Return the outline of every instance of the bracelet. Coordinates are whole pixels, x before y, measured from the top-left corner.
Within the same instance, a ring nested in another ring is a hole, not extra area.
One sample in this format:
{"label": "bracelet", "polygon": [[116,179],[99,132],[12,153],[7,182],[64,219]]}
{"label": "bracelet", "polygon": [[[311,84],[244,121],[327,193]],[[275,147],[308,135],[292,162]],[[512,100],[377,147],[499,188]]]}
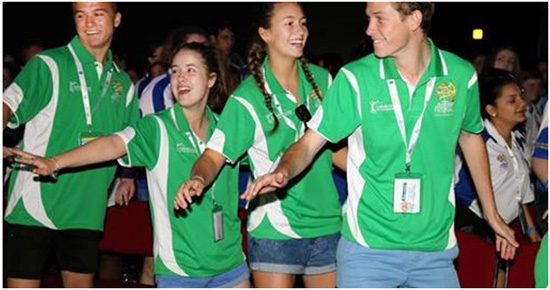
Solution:
{"label": "bracelet", "polygon": [[203,185],[206,185],[205,179],[202,177],[198,175],[194,175],[196,176],[191,177],[191,179],[198,179],[201,183],[202,181]]}
{"label": "bracelet", "polygon": [[536,228],[534,227],[528,227],[526,230],[525,234],[528,235],[532,234],[532,233],[536,232]]}
{"label": "bracelet", "polygon": [[55,164],[55,168],[51,175],[52,178],[57,179],[58,175],[59,167],[59,165],[56,159],[57,158],[52,157],[51,159],[54,163]]}

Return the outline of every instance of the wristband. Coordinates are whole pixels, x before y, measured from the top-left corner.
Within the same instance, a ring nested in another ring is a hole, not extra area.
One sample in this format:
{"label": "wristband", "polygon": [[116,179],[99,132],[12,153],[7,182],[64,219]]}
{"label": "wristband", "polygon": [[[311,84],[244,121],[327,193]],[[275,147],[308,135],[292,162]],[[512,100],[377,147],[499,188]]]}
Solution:
{"label": "wristband", "polygon": [[534,227],[529,227],[526,229],[526,233],[524,234],[529,235],[535,232],[536,230],[536,228]]}
{"label": "wristband", "polygon": [[203,185],[206,185],[205,179],[202,177],[198,175],[194,175],[196,176],[191,177],[191,179],[196,179],[203,183]]}
{"label": "wristband", "polygon": [[57,161],[53,156],[51,159],[54,163],[55,164],[55,168],[51,175],[50,175],[53,179],[57,180],[59,168],[59,165]]}

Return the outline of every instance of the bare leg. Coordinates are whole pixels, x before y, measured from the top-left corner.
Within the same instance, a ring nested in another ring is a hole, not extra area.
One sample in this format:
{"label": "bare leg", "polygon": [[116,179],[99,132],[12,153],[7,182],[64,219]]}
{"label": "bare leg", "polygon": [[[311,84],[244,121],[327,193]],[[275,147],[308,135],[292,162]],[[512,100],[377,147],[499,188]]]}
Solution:
{"label": "bare leg", "polygon": [[233,288],[251,288],[250,280],[248,279],[244,281],[243,282],[232,287]]}
{"label": "bare leg", "polygon": [[39,288],[41,280],[25,279],[11,278],[7,278],[7,287],[10,288]]}
{"label": "bare leg", "polygon": [[94,274],[92,274],[78,273],[64,270],[60,272],[63,280],[63,284],[65,288],[93,288],[93,282]]}
{"label": "bare leg", "polygon": [[154,278],[154,258],[151,256],[146,256],[148,257],[144,257],[142,270],[139,283],[140,282],[142,284],[154,286],[155,285]]}
{"label": "bare leg", "polygon": [[295,274],[287,274],[277,273],[258,271],[253,270],[252,273],[254,280],[254,286],[257,288],[293,288],[295,280]]}
{"label": "bare leg", "polygon": [[335,288],[336,286],[336,271],[333,271],[328,273],[316,275],[305,275],[303,276],[304,282],[306,288]]}

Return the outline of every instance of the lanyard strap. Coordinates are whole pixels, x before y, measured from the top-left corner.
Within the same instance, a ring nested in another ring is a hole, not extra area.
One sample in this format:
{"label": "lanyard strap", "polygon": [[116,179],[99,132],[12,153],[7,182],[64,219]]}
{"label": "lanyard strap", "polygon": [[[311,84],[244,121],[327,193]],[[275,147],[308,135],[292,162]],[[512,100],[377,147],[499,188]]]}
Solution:
{"label": "lanyard strap", "polygon": [[520,178],[519,173],[520,175],[519,168],[519,164],[516,156],[513,151],[508,145],[505,141],[504,143],[506,148],[512,160],[512,162],[514,173],[514,177],[516,181],[517,186],[515,196],[516,199],[519,203],[522,199],[521,194],[521,187]]}
{"label": "lanyard strap", "polygon": [[422,112],[421,113],[413,128],[412,134],[409,143],[407,140],[405,124],[400,102],[395,81],[396,80],[391,79],[387,81],[395,115],[402,139],[403,142],[406,148],[406,171],[410,173],[410,167],[412,154],[418,140],[422,124],[422,121],[428,105],[431,95],[433,91],[436,78],[432,77],[429,81],[427,85]]}
{"label": "lanyard strap", "polygon": [[[73,57],[78,74],[80,84],[80,88],[83,101],[84,108],[87,126],[91,131],[92,123],[92,112],[91,110],[89,96],[83,68],[81,63],[71,45],[69,43],[68,47]],[[112,76],[112,70],[109,70],[107,74],[106,81],[97,104],[94,109],[94,113],[96,111],[108,88],[110,84]]]}

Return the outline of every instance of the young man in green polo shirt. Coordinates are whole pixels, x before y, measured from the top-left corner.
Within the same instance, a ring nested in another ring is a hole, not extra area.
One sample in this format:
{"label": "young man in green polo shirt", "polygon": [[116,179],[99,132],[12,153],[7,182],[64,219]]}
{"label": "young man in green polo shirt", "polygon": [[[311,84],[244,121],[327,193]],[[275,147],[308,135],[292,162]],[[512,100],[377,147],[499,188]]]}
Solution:
{"label": "young man in green polo shirt", "polygon": [[285,185],[306,167],[326,141],[336,142],[348,136],[348,171],[349,195],[345,207],[342,235],[338,251],[337,287],[459,287],[452,261],[458,254],[453,224],[455,208],[453,186],[454,153],[458,142],[473,173],[486,218],[497,234],[497,249],[505,259],[512,258],[517,246],[512,230],[503,223],[495,208],[488,172],[487,154],[480,134],[482,127],[479,106],[477,80],[474,68],[467,62],[452,54],[438,49],[428,37],[427,33],[433,13],[433,4],[413,2],[403,3],[368,3],[366,13],[369,19],[367,33],[373,40],[374,54],[346,65],[340,72],[328,92],[324,102],[311,121],[309,131],[286,152],[280,164],[273,173],[260,178],[242,195],[247,199]]}
{"label": "young man in green polo shirt", "polygon": [[[3,114],[3,128],[26,124],[21,149],[37,154],[51,156],[70,150],[99,136],[119,131],[139,118],[139,112],[133,86],[127,74],[119,69],[113,61],[112,54],[109,49],[115,28],[120,25],[121,15],[113,3],[81,3],[73,3],[73,14],[78,35],[66,46],[42,52],[28,63],[12,84],[4,93]],[[63,172],[56,178],[37,178],[28,168],[20,167],[14,170],[10,183],[5,214],[8,230],[6,241],[6,274],[9,287],[39,287],[43,268],[50,247],[54,247],[65,287],[92,287],[97,264],[99,239],[103,227],[108,188],[116,170],[114,163]],[[10,157],[9,150],[4,149],[4,158]]]}

